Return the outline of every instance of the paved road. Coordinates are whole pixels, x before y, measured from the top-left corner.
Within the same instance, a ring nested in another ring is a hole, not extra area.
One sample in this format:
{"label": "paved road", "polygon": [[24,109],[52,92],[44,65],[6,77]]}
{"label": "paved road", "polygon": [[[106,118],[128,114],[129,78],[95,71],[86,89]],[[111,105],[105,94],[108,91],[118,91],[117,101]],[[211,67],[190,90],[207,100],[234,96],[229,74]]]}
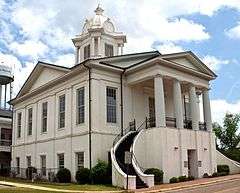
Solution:
{"label": "paved road", "polygon": [[223,182],[210,185],[204,185],[200,187],[194,188],[184,189],[182,190],[166,191],[166,193],[240,193],[240,179],[237,179],[239,180],[229,181]]}

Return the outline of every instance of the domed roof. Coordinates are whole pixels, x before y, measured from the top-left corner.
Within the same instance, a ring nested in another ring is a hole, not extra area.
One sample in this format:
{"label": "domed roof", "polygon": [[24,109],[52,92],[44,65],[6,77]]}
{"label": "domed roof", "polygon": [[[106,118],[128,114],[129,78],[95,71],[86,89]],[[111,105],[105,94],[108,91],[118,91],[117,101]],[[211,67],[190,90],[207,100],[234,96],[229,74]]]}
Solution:
{"label": "domed roof", "polygon": [[115,28],[113,24],[109,18],[103,15],[104,10],[98,5],[98,6],[94,12],[95,12],[95,16],[92,18],[88,20],[87,18],[86,20],[82,30],[82,33],[86,33],[89,31],[87,30],[96,29],[101,29],[103,28],[105,32],[114,32],[115,30]]}

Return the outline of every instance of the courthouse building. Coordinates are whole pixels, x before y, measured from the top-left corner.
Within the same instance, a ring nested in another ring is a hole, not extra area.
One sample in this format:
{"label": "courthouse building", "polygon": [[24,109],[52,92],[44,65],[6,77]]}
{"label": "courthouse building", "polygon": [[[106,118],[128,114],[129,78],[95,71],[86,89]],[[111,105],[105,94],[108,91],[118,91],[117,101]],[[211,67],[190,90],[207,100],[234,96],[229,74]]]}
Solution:
{"label": "courthouse building", "polygon": [[[130,150],[133,154],[128,186],[133,189],[137,187],[153,186],[153,176],[144,174],[141,168],[158,168],[164,171],[164,182],[168,182],[171,177],[184,175],[200,178],[206,173],[211,174],[216,171],[216,159],[215,138],[212,128],[211,112],[209,99],[210,83],[216,76],[199,58],[190,51],[170,54],[162,54],[157,51],[127,54],[123,55],[123,48],[127,41],[126,35],[117,31],[112,21],[103,14],[103,9],[98,6],[93,17],[85,21],[82,32],[72,39],[75,49],[76,65],[69,68],[41,62],[37,64],[18,94],[11,102],[13,106],[13,128],[12,167],[17,168],[16,174],[21,176],[21,169],[31,166],[36,167],[42,176],[47,178],[54,169],[64,167],[70,169],[73,181],[75,174],[79,167],[91,168],[96,164],[98,159],[112,162],[112,184],[126,188],[126,166],[124,162],[124,152]],[[200,122],[200,117],[204,118]]]}

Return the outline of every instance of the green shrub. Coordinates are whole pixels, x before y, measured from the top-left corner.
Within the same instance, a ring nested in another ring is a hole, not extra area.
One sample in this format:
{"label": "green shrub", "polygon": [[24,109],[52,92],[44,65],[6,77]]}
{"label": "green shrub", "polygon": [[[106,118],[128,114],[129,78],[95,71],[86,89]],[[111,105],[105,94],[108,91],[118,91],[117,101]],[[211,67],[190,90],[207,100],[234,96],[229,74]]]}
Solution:
{"label": "green shrub", "polygon": [[187,181],[187,179],[186,175],[182,176],[179,176],[178,178],[179,182],[183,182]]}
{"label": "green shrub", "polygon": [[76,180],[78,183],[79,184],[85,184],[90,183],[90,170],[87,168],[80,168],[76,173],[76,177],[75,175]]}
{"label": "green shrub", "polygon": [[33,174],[36,173],[37,173],[37,169],[34,167],[28,167],[26,170],[26,178],[30,180],[31,179],[33,178]]}
{"label": "green shrub", "polygon": [[110,184],[111,182],[111,176],[109,176],[109,167],[107,163],[103,161],[99,160],[98,159],[98,163],[92,168],[91,175],[91,179],[94,184]]}
{"label": "green shrub", "polygon": [[218,177],[218,173],[216,172],[214,172],[211,177]]}
{"label": "green shrub", "polygon": [[178,182],[178,178],[174,177],[173,177],[168,181],[171,183],[177,183]]}
{"label": "green shrub", "polygon": [[163,171],[156,168],[148,168],[150,169],[146,169],[144,173],[147,174],[153,174],[154,176],[154,180],[155,184],[158,184],[163,183],[163,176],[164,172]]}
{"label": "green shrub", "polygon": [[203,176],[203,178],[209,178],[209,177],[208,173],[204,173]]}
{"label": "green shrub", "polygon": [[218,172],[218,176],[225,176],[229,174],[226,172]]}
{"label": "green shrub", "polygon": [[217,172],[220,173],[224,172],[225,173],[228,175],[230,170],[229,171],[229,166],[227,165],[217,165]]}
{"label": "green shrub", "polygon": [[194,176],[188,176],[187,179],[189,181],[191,181],[195,179]]}
{"label": "green shrub", "polygon": [[56,175],[57,179],[59,183],[70,183],[71,181],[71,174],[70,170],[67,169],[67,168],[63,168],[59,170]]}

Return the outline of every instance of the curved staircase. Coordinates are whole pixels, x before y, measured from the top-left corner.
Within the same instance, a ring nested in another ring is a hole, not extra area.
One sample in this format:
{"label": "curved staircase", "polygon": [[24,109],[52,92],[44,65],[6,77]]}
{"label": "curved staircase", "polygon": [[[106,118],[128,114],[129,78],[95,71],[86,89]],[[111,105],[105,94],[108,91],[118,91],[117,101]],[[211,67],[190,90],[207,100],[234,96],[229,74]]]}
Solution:
{"label": "curved staircase", "polygon": [[[133,126],[130,122],[130,126],[128,128],[123,131],[122,135],[120,134],[116,137],[113,143],[113,148],[111,149],[112,169],[112,182],[114,186],[117,186],[122,187],[126,189],[135,189],[151,187],[154,185],[154,175],[147,175],[143,173],[133,153],[133,145],[137,135],[139,134],[142,129],[147,128],[147,125],[145,128],[145,121],[137,130],[135,126],[135,120]],[[125,152],[127,151],[132,153],[132,161],[130,165],[125,164]]]}
{"label": "curved staircase", "polygon": [[136,172],[132,164],[131,164],[127,166],[124,162],[124,155],[126,151],[130,151],[131,147],[133,143],[133,141],[135,137],[138,133],[136,130],[135,132],[131,132],[119,145],[115,152],[116,159],[118,164],[124,173],[129,175],[136,176],[136,187],[137,189],[142,188],[146,188],[148,187],[141,179]]}

